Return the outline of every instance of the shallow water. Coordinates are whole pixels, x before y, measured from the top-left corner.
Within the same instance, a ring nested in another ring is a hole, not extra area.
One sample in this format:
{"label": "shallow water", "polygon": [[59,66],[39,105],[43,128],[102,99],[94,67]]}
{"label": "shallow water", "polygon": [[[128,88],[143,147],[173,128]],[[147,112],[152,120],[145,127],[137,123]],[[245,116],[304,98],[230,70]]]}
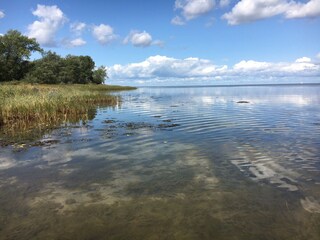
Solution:
{"label": "shallow water", "polygon": [[173,88],[142,88],[122,93],[123,104],[116,108],[97,108],[95,117],[91,120],[74,125],[62,126],[48,133],[38,140],[0,147],[0,239],[246,239],[320,239],[320,85],[312,86],[208,87]]}

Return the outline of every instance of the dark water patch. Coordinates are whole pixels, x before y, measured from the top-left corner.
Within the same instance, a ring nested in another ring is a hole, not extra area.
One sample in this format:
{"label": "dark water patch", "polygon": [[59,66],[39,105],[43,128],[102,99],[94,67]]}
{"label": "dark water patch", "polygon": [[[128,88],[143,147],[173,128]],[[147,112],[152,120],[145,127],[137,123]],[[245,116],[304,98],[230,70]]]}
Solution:
{"label": "dark water patch", "polygon": [[104,120],[103,123],[108,123],[106,124],[115,123],[115,120],[107,119],[109,120]]}
{"label": "dark water patch", "polygon": [[180,124],[159,124],[159,126],[158,124],[159,128],[165,129],[168,128],[172,128],[180,126]]}

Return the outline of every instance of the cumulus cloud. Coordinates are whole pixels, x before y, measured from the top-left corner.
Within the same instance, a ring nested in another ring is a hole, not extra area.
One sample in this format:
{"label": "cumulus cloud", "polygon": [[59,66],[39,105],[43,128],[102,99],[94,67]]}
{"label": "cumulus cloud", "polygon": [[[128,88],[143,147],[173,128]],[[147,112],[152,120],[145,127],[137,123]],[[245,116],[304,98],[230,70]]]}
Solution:
{"label": "cumulus cloud", "polygon": [[289,9],[285,12],[285,17],[288,18],[310,18],[319,17],[320,15],[320,0],[311,0],[306,3],[293,3]]}
{"label": "cumulus cloud", "polygon": [[306,3],[303,3],[291,0],[241,0],[233,7],[231,11],[223,15],[222,18],[227,20],[229,25],[234,25],[251,22],[258,20],[272,17],[277,15],[281,15],[287,18],[311,18],[320,16],[320,0],[310,0]]}
{"label": "cumulus cloud", "polygon": [[188,21],[198,17],[206,14],[213,10],[213,9],[215,5],[215,1],[213,0],[176,0],[175,3],[175,10],[180,12],[181,16],[175,16],[171,21],[172,24],[179,25],[183,25],[186,19],[187,22]]}
{"label": "cumulus cloud", "polygon": [[55,5],[51,6],[47,6],[38,4],[37,9],[32,12],[33,15],[39,18],[39,20],[35,21],[28,26],[28,36],[32,38],[36,38],[38,42],[44,46],[55,46],[55,36],[57,32],[63,25],[67,19],[62,11]]}
{"label": "cumulus cloud", "polygon": [[212,0],[176,0],[175,3],[175,9],[180,10],[182,11],[182,15],[188,20],[195,18],[208,13],[214,8],[214,1]]}
{"label": "cumulus cloud", "polygon": [[178,59],[165,56],[156,55],[158,56],[152,56],[148,58],[144,61],[138,63],[134,63],[126,65],[115,65],[107,69],[110,76],[111,77],[126,79],[129,78],[147,79],[158,78],[184,78],[201,77],[210,76],[216,73],[222,72],[226,70],[227,66],[217,66],[208,60],[203,59],[195,58]]}
{"label": "cumulus cloud", "polygon": [[260,62],[251,60],[247,61],[242,61],[234,65],[233,70],[233,74],[250,75],[267,76],[271,77],[273,76],[277,77],[286,76],[320,76],[320,65],[312,62],[310,58],[306,57],[296,59],[293,63],[282,62],[278,63],[264,62]]}
{"label": "cumulus cloud", "polygon": [[312,62],[311,58],[306,57],[302,57],[295,60],[297,61],[294,62],[299,63],[311,63]]}
{"label": "cumulus cloud", "polygon": [[80,37],[73,39],[66,38],[62,40],[62,44],[64,47],[71,48],[78,47],[82,46],[86,44],[86,41],[84,40]]}
{"label": "cumulus cloud", "polygon": [[0,11],[0,19],[5,17],[5,13],[1,10]]}
{"label": "cumulus cloud", "polygon": [[145,31],[141,32],[137,31],[131,31],[129,35],[124,39],[124,43],[126,44],[130,42],[131,43],[135,46],[138,47],[146,47],[151,45],[152,41],[152,36],[148,33]]}
{"label": "cumulus cloud", "polygon": [[85,29],[86,29],[87,25],[85,23],[81,22],[74,22],[76,23],[72,23],[70,26],[71,31],[78,36],[80,36]]}
{"label": "cumulus cloud", "polygon": [[241,0],[236,4],[230,12],[223,15],[223,18],[227,20],[229,24],[234,25],[249,22],[253,22],[253,21],[270,17],[280,14],[284,13],[290,4],[285,0]]}
{"label": "cumulus cloud", "polygon": [[152,37],[148,32],[144,31],[142,32],[134,30],[135,31],[131,31],[128,36],[124,39],[123,43],[126,44],[131,43],[133,46],[138,47],[147,47],[153,45],[160,46],[158,47],[163,47],[165,42],[158,40],[153,41]]}
{"label": "cumulus cloud", "polygon": [[114,33],[114,29],[110,26],[105,24],[101,24],[98,26],[93,26],[92,34],[100,44],[107,44],[115,40],[118,36]]}
{"label": "cumulus cloud", "polygon": [[257,72],[258,71],[263,71],[271,67],[271,63],[263,62],[259,62],[251,60],[247,61],[243,60],[233,66],[233,69],[236,71],[240,72],[253,71]]}
{"label": "cumulus cloud", "polygon": [[320,51],[316,56],[316,58],[320,59]]}
{"label": "cumulus cloud", "polygon": [[71,39],[70,43],[72,47],[76,47],[85,45],[86,43],[86,41],[81,38],[77,38],[72,40]]}
{"label": "cumulus cloud", "polygon": [[197,80],[210,80],[237,77],[255,77],[260,78],[300,76],[303,77],[307,76],[320,77],[320,65],[312,62],[310,58],[304,57],[298,59],[293,62],[282,62],[278,63],[266,62],[262,62],[251,60],[243,60],[230,67],[226,65],[217,65],[208,59],[192,58],[178,59],[165,56],[158,56],[152,56],[141,62],[124,65],[115,65],[108,68],[108,73],[110,78],[126,80],[129,79],[145,81],[151,80],[172,79]]}

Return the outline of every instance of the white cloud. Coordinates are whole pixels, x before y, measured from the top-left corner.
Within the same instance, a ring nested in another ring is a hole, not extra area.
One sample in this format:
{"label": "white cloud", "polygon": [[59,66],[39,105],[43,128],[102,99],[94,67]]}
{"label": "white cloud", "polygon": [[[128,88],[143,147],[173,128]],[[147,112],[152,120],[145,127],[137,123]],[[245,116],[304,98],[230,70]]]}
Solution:
{"label": "white cloud", "polygon": [[295,60],[297,61],[294,62],[299,63],[311,63],[312,61],[310,58],[306,57],[302,57]]}
{"label": "white cloud", "polygon": [[94,26],[93,29],[92,33],[93,35],[100,44],[105,44],[109,43],[113,41],[118,37],[114,32],[113,28],[111,26],[103,24],[98,25],[100,26]]}
{"label": "white cloud", "polygon": [[109,78],[122,80],[131,79],[135,80],[148,81],[175,79],[192,80],[211,80],[228,78],[247,77],[265,78],[268,79],[274,77],[304,77],[309,76],[316,77],[320,77],[320,65],[316,63],[311,62],[311,59],[306,57],[300,58],[292,62],[281,62],[277,63],[267,62],[262,62],[250,60],[247,61],[243,60],[233,66],[229,67],[226,65],[216,65],[210,60],[195,58],[178,59],[165,56],[152,56],[141,62],[124,65],[115,65],[108,68]]}
{"label": "white cloud", "polygon": [[86,29],[87,25],[85,23],[81,22],[75,22],[77,23],[72,23],[70,26],[71,31],[77,35],[78,36],[80,36],[85,29]]}
{"label": "white cloud", "polygon": [[57,32],[63,25],[67,19],[63,13],[56,5],[50,6],[40,5],[38,4],[36,10],[32,12],[33,15],[39,18],[39,21],[35,21],[28,26],[28,36],[32,38],[36,38],[39,43],[45,46],[55,46],[55,36]]}
{"label": "white cloud", "polygon": [[69,48],[78,47],[82,46],[86,44],[86,41],[84,40],[80,37],[74,39],[70,39],[66,38],[62,40],[62,45],[65,47]]}
{"label": "white cloud", "polygon": [[253,22],[253,21],[270,17],[280,14],[286,11],[290,4],[288,4],[287,0],[241,0],[236,4],[230,12],[223,15],[223,18],[227,20],[230,25],[235,25],[248,22]]}
{"label": "white cloud", "polygon": [[188,20],[195,18],[208,13],[214,8],[214,4],[215,5],[213,0],[176,0],[175,3],[175,7],[176,9],[180,9],[182,11],[182,15]]}
{"label": "white cloud", "polygon": [[171,24],[176,25],[180,25],[178,26],[185,25],[185,21],[179,16],[175,16],[171,21]]}
{"label": "white cloud", "polygon": [[124,39],[124,43],[126,44],[130,42],[131,43],[135,46],[138,47],[146,47],[151,45],[152,41],[152,36],[148,33],[145,31],[141,32],[137,31],[131,31],[129,35]]}
{"label": "white cloud", "polygon": [[247,61],[242,61],[234,65],[233,69],[235,74],[250,75],[254,75],[267,76],[271,77],[273,76],[277,77],[282,76],[320,76],[320,65],[312,62],[310,58],[304,57],[295,60],[294,62],[290,63],[283,62],[277,63],[263,62],[259,62],[251,60]]}
{"label": "white cloud", "polygon": [[82,46],[86,44],[86,41],[81,38],[78,38],[74,39],[70,41],[70,45],[71,47],[75,47]]}
{"label": "white cloud", "polygon": [[135,31],[131,31],[128,36],[124,39],[123,43],[126,44],[131,43],[133,46],[138,47],[148,47],[152,45],[157,45],[155,46],[163,47],[165,42],[158,40],[153,41],[152,37],[148,32],[144,31],[142,32],[134,30]]}
{"label": "white cloud", "polygon": [[320,51],[316,56],[316,58],[320,59]]}
{"label": "white cloud", "polygon": [[270,67],[271,64],[266,62],[259,62],[251,60],[247,61],[243,60],[233,66],[233,69],[240,72],[253,71],[262,71]]}
{"label": "white cloud", "polygon": [[292,4],[292,6],[286,11],[285,16],[287,18],[308,18],[319,17],[320,15],[320,0],[310,0],[309,2],[305,3],[298,3]]}
{"label": "white cloud", "polygon": [[182,16],[175,16],[171,21],[172,24],[177,25],[184,25],[185,22],[206,14],[212,11],[215,5],[215,1],[213,0],[176,0],[175,3],[175,10],[179,11],[181,15]]}
{"label": "white cloud", "polygon": [[5,17],[5,13],[1,10],[0,11],[0,19]]}
{"label": "white cloud", "polygon": [[251,22],[258,20],[272,17],[278,15],[282,15],[286,18],[309,18],[316,17],[320,16],[320,0],[310,0],[306,3],[303,3],[291,0],[241,0],[235,5],[231,11],[223,15],[222,18],[227,20],[230,25],[234,25]]}
{"label": "white cloud", "polygon": [[107,69],[110,77],[120,78],[124,79],[129,78],[149,79],[156,78],[186,78],[201,77],[210,76],[215,73],[222,72],[226,70],[226,66],[216,66],[208,60],[196,58],[177,59],[164,56],[152,56],[148,58],[144,61],[139,63],[134,63],[123,66],[121,65],[115,65]]}

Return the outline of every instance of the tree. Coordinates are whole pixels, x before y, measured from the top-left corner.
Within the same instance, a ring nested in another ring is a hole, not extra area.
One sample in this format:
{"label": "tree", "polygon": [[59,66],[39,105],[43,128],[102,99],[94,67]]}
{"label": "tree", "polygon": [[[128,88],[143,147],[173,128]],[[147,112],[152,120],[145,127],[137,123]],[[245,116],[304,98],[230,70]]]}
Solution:
{"label": "tree", "polygon": [[105,67],[104,66],[100,66],[99,68],[93,71],[93,78],[92,82],[98,84],[102,84],[107,76],[107,72]]}
{"label": "tree", "polygon": [[92,82],[93,76],[93,70],[95,66],[94,62],[90,56],[75,56],[69,55],[65,58],[64,71],[65,71],[69,74],[70,80],[66,81],[69,82],[83,84],[89,83]]}
{"label": "tree", "polygon": [[43,51],[39,44],[35,40],[22,35],[19,31],[15,30],[9,30],[6,34],[0,37],[0,81],[5,81],[18,80],[22,79],[29,70],[30,62],[28,61],[30,57],[33,52],[43,52]]}
{"label": "tree", "polygon": [[26,77],[26,81],[30,82],[39,83],[54,84],[63,82],[63,80],[60,76],[61,69],[64,67],[64,63],[62,58],[54,52],[49,51],[45,53],[44,53],[42,58],[33,62],[33,66],[32,70],[28,73]]}
{"label": "tree", "polygon": [[[80,84],[95,83],[99,84],[103,83],[106,76],[106,71],[104,67],[101,67],[94,71],[95,64],[90,56],[77,56],[69,55],[63,58],[51,51],[45,52],[35,40],[22,35],[18,30],[9,30],[4,36],[0,36],[0,81],[24,80],[29,82],[53,84],[62,83],[76,83]],[[39,52],[42,54],[42,58],[34,61],[28,61],[33,52]]]}
{"label": "tree", "polygon": [[[60,83],[77,83],[82,84],[91,83],[95,83],[99,84],[103,83],[106,76],[106,71],[103,66],[94,71],[95,64],[90,56],[75,56],[69,55],[63,58],[51,51],[45,53],[36,40],[22,35],[18,30],[9,30],[4,36],[0,36],[0,82],[5,81],[19,80],[23,79],[29,82],[53,84]],[[39,52],[42,54],[42,58],[34,61],[28,61],[33,52]]]}
{"label": "tree", "polygon": [[42,58],[33,62],[33,67],[30,72],[26,77],[26,81],[31,82],[52,84],[63,83],[68,83],[85,84],[93,82],[93,71],[95,64],[91,57],[87,56],[76,56],[68,55],[64,58],[60,57],[60,56],[53,52],[49,51],[49,52],[44,53]]}
{"label": "tree", "polygon": [[64,71],[66,78],[62,81],[65,83],[80,83],[80,73],[81,69],[80,68],[80,64],[79,60],[77,56],[68,55],[63,61],[64,61],[64,65],[62,71],[63,73]]}
{"label": "tree", "polygon": [[79,56],[80,66],[80,75],[79,80],[80,78],[81,83],[89,83],[93,81],[93,71],[95,67],[95,63],[90,56]]}

